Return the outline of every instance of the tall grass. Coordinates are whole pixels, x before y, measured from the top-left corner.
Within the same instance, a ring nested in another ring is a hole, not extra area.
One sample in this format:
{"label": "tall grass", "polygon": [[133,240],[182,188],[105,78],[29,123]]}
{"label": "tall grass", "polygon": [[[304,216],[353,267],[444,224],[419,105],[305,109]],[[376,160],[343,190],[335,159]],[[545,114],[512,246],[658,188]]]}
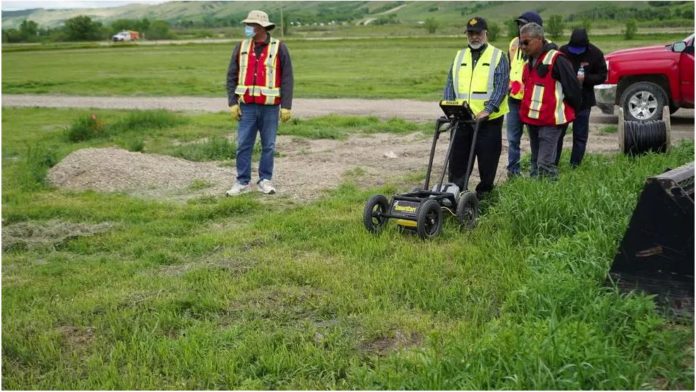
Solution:
{"label": "tall grass", "polygon": [[[441,236],[427,243],[400,233],[391,225],[378,237],[367,232],[361,225],[362,207],[371,193],[393,194],[398,184],[364,190],[348,182],[318,201],[300,205],[255,194],[232,198],[201,198],[185,204],[142,200],[123,195],[9,186],[28,169],[5,156],[22,155],[22,142],[55,144],[58,158],[79,145],[66,142],[59,128],[47,133],[42,127],[59,122],[70,122],[75,114],[54,110],[5,110],[3,140],[3,224],[55,222],[112,223],[110,231],[63,241],[58,248],[13,249],[3,252],[2,317],[3,388],[12,389],[632,389],[694,389],[693,320],[665,318],[647,295],[620,293],[604,280],[645,178],[694,159],[694,142],[685,142],[667,154],[651,154],[635,158],[589,155],[578,170],[563,170],[559,182],[520,179],[502,184],[484,204],[484,213],[475,231],[461,233],[449,218]],[[216,116],[200,115],[145,142],[161,147],[172,133],[185,140],[218,120]],[[108,120],[116,114],[100,113]]]}
{"label": "tall grass", "polygon": [[108,137],[113,139],[125,134],[130,135],[137,135],[150,130],[157,130],[174,127],[185,123],[186,119],[181,116],[171,112],[163,110],[155,111],[131,111],[125,116],[112,123],[105,123],[105,121],[93,113],[88,116],[78,117],[69,128],[66,129],[66,136],[70,142],[80,142],[96,138]]}
{"label": "tall grass", "polygon": [[171,153],[171,155],[183,158],[188,160],[195,161],[226,160],[236,158],[236,143],[230,141],[226,138],[222,137],[212,137],[202,142],[190,143],[175,147]]}
{"label": "tall grass", "polygon": [[17,183],[21,189],[30,190],[41,188],[45,185],[45,179],[47,171],[58,162],[56,152],[45,146],[37,145],[33,145],[26,144],[24,155],[20,159],[20,168],[18,171]]}

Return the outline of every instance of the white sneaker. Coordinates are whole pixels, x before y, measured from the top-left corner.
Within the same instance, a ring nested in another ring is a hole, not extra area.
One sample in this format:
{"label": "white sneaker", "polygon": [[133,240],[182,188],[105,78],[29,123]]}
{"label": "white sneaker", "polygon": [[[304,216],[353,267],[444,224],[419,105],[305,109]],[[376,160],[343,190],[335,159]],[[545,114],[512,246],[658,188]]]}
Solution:
{"label": "white sneaker", "polygon": [[274,194],[276,191],[270,180],[264,179],[260,181],[259,181],[257,185],[259,191],[265,194]]}
{"label": "white sneaker", "polygon": [[242,184],[238,182],[235,182],[233,186],[227,191],[226,192],[226,196],[236,196],[250,191],[251,189],[250,185],[248,184]]}

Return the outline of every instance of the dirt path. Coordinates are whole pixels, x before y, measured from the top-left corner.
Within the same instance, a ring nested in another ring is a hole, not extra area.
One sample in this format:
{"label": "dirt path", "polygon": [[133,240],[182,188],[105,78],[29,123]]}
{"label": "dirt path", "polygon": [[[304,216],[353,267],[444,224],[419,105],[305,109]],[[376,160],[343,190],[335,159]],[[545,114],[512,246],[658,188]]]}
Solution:
{"label": "dirt path", "polygon": [[[328,140],[314,140],[292,137],[278,137],[277,148],[280,156],[276,159],[274,181],[279,191],[278,198],[289,198],[300,202],[314,199],[321,196],[325,190],[335,189],[342,181],[352,180],[364,187],[378,185],[411,174],[423,174],[427,165],[431,136],[417,133],[409,135],[380,134],[365,136],[353,136],[344,141]],[[235,174],[234,168],[213,163],[196,163],[166,156],[136,153],[111,148],[78,150],[70,155],[49,171],[49,180],[57,186],[77,190],[89,189],[110,192],[124,192],[138,196],[183,200],[208,195],[220,196],[233,183]],[[3,95],[3,106],[46,107],[84,107],[130,109],[156,109],[191,111],[226,111],[226,100],[222,98],[178,97],[88,97],[30,95]],[[419,121],[430,121],[441,115],[436,103],[407,100],[311,99],[295,99],[293,110],[295,116],[305,118],[336,113],[346,115],[372,115],[384,118],[398,117]],[[617,135],[600,132],[603,128],[616,123],[616,117],[592,112],[588,152],[605,153],[618,151]],[[693,138],[693,110],[681,110],[672,117],[673,141],[685,138]],[[503,131],[503,147],[496,182],[501,182],[506,180],[507,142]],[[446,149],[447,137],[443,137],[439,143],[434,174],[442,170],[442,160]],[[476,169],[472,175],[472,188],[479,181]],[[523,138],[522,153],[529,152],[528,141]],[[408,190],[418,183],[403,184],[403,190]],[[572,144],[569,134],[564,144],[568,147]],[[252,177],[256,176],[256,161]]]}

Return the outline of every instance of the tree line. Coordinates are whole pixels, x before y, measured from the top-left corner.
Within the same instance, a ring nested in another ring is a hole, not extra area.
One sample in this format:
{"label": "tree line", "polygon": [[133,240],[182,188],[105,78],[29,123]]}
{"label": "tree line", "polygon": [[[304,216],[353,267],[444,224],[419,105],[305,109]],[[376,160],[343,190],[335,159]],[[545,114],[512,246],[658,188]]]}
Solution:
{"label": "tree line", "polygon": [[36,22],[29,20],[23,20],[18,28],[2,29],[2,42],[7,43],[36,42],[90,41],[107,40],[117,33],[124,30],[135,30],[148,39],[166,39],[173,38],[169,23],[163,20],[151,20],[147,18],[137,19],[122,19],[116,20],[107,25],[93,20],[88,16],[81,15],[66,20],[63,26],[55,28],[41,28]]}

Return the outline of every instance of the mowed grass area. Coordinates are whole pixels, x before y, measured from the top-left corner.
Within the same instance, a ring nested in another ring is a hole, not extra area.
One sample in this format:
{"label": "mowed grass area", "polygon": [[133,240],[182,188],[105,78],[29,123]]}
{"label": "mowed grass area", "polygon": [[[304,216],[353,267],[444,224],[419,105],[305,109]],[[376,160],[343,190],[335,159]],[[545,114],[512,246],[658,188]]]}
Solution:
{"label": "mowed grass area", "polygon": [[[484,207],[477,230],[461,233],[450,220],[441,236],[426,243],[391,226],[380,236],[369,235],[361,224],[363,204],[372,193],[393,194],[403,183],[366,190],[349,181],[319,201],[298,206],[252,194],[236,198],[202,198],[184,204],[133,198],[122,194],[59,191],[44,185],[45,171],[70,151],[87,146],[118,145],[137,135],[115,125],[104,135],[73,144],[63,130],[91,112],[82,110],[4,109],[3,114],[3,244],[24,224],[27,236],[44,233],[43,242],[21,243],[2,250],[2,387],[15,389],[694,389],[693,321],[667,318],[646,295],[623,295],[603,282],[646,177],[693,160],[694,144],[686,141],[668,154],[629,158],[622,156],[590,156],[573,172],[564,163],[560,180],[554,183],[522,179],[501,185]],[[95,115],[108,124],[129,124],[140,131],[145,151],[165,152],[170,144],[223,133],[230,122],[224,115],[195,115],[98,111]],[[338,129],[342,133],[386,131],[379,120],[348,119]],[[75,226],[94,228],[92,236],[69,236]],[[397,132],[418,131],[420,124],[394,124]],[[40,228],[62,229],[66,236],[52,236]]]}
{"label": "mowed grass area", "polygon": [[[220,44],[148,45],[137,46],[77,47],[71,44],[50,46],[51,50],[36,50],[26,47],[3,46],[3,94],[39,94],[161,96],[226,96],[226,73],[234,43]],[[295,73],[295,96],[305,98],[355,97],[372,99],[407,98],[423,100],[435,100],[440,99],[448,71],[456,51],[466,43],[465,37],[433,37],[402,38],[396,39],[288,40]],[[621,48],[671,43],[686,37],[676,34],[654,34],[626,42],[618,36],[599,36],[591,39],[606,53]],[[502,37],[492,44],[506,49],[510,39]],[[566,37],[558,43],[568,42]]]}

